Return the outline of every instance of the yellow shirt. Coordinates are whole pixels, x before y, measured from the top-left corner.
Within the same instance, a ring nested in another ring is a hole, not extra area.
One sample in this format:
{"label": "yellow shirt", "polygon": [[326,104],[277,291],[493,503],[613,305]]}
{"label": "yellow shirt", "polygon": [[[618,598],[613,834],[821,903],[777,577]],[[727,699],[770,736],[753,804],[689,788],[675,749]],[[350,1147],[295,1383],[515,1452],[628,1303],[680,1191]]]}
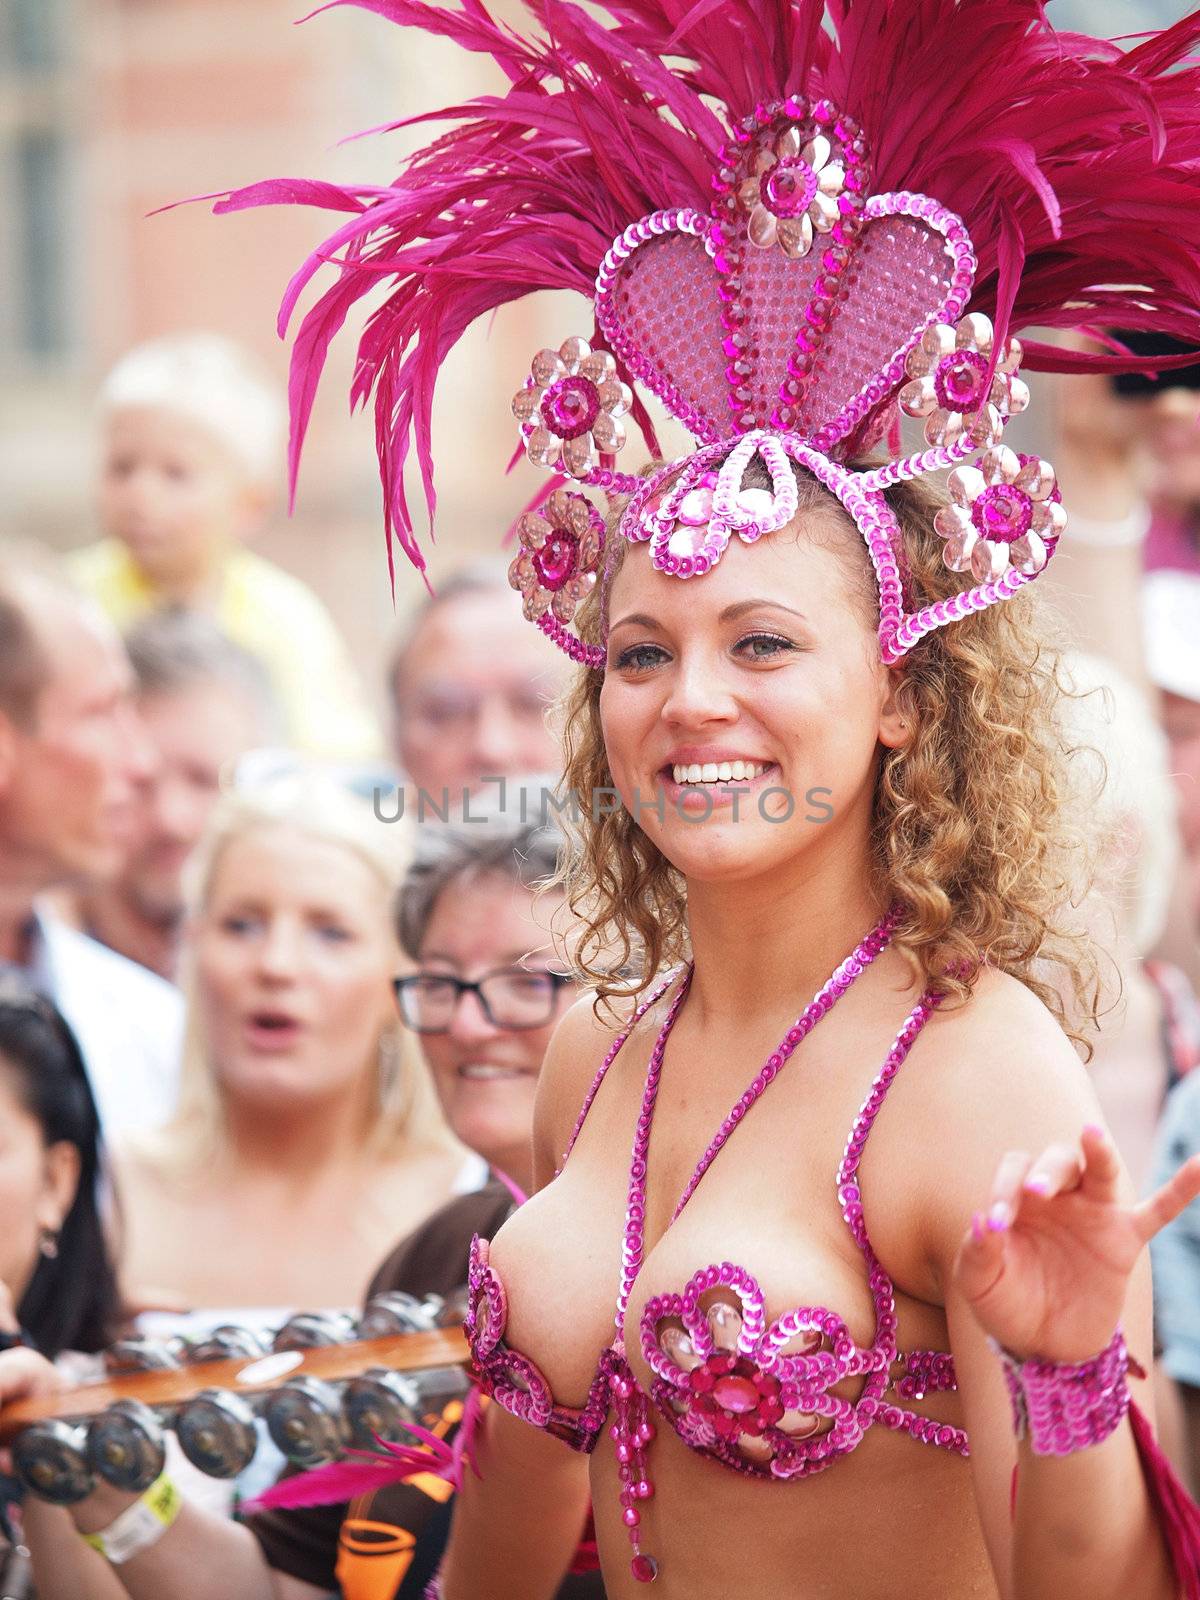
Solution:
{"label": "yellow shirt", "polygon": [[[278,700],[292,745],[309,754],[336,761],[368,761],[379,757],[380,739],[344,645],[326,608],[304,582],[242,547],[233,548],[223,562],[213,620],[233,641],[263,662]],[[120,540],[106,538],[74,552],[66,559],[76,581],[101,604],[118,628],[125,633],[161,601]]]}

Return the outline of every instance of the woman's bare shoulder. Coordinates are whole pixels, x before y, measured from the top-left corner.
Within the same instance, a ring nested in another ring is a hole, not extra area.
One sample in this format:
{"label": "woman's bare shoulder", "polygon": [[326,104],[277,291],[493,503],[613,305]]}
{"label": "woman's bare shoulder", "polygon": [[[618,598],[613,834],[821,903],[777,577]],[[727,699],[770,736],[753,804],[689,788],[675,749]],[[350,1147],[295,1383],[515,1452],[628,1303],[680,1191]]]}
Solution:
{"label": "woman's bare shoulder", "polygon": [[998,1163],[1007,1152],[1022,1151],[1034,1156],[1053,1143],[1075,1144],[1085,1124],[1103,1121],[1085,1066],[1055,1016],[1031,990],[1014,977],[990,970],[982,973],[965,1003],[946,1002],[930,1019],[896,1083],[894,1115],[880,1122],[880,1151],[889,1167],[895,1191],[911,1195],[929,1256],[944,1265],[957,1248],[973,1210],[986,1204]]}
{"label": "woman's bare shoulder", "polygon": [[923,1079],[950,1105],[969,1112],[973,1107],[1005,1122],[1017,1118],[1026,1128],[1037,1124],[1039,1107],[1051,1121],[1067,1107],[1094,1106],[1086,1068],[1058,1019],[1035,993],[1015,976],[991,968],[981,971],[966,1002],[951,1001],[938,1008],[925,1031]]}

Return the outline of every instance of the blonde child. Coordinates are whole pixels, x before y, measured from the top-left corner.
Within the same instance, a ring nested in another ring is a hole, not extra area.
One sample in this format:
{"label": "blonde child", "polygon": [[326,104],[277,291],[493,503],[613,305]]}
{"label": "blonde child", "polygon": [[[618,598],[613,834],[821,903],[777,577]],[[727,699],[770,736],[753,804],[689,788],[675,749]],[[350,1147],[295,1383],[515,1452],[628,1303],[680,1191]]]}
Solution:
{"label": "blonde child", "polygon": [[101,456],[98,505],[105,536],[72,556],[73,574],[124,631],[152,610],[175,606],[206,612],[236,642],[263,661],[284,712],[290,741],[310,754],[341,760],[369,759],[378,753],[378,737],[342,640],[322,602],[300,580],[245,548],[264,520],[283,461],[283,399],[236,346],[215,334],[166,337],[134,348],[119,361],[101,388]]}

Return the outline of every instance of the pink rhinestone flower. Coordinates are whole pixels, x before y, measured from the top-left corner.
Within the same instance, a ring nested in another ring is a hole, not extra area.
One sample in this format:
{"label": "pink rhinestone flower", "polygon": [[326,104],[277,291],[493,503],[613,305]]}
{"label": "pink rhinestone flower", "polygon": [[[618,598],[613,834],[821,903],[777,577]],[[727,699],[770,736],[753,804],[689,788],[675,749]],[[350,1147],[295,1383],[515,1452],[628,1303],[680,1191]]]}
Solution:
{"label": "pink rhinestone flower", "polygon": [[577,606],[595,584],[604,545],[604,523],[598,511],[584,496],[560,489],[553,492],[540,510],[526,513],[518,524],[520,549],[509,569],[509,583],[522,595],[525,617],[536,622],[549,611],[562,625],[571,622]]}
{"label": "pink rhinestone flower", "polygon": [[750,1359],[721,1351],[710,1356],[688,1373],[689,1409],[698,1420],[709,1422],[721,1439],[734,1440],[743,1434],[755,1438],[782,1419],[785,1409],[780,1399],[781,1385],[777,1378],[761,1370]]}
{"label": "pink rhinestone flower", "polygon": [[941,322],[929,327],[907,358],[906,371],[910,381],[898,394],[899,405],[907,416],[925,418],[925,439],[930,446],[951,446],[964,435],[979,448],[990,448],[1000,443],[1005,419],[1026,409],[1030,390],[1016,375],[1023,352],[1017,339],[1007,339],[990,383],[986,380],[995,340],[991,319],[975,312],[963,318],[955,328]]}
{"label": "pink rhinestone flower", "polygon": [[806,256],[812,248],[815,233],[829,233],[840,216],[839,200],[846,185],[846,169],[841,159],[835,159],[831,140],[818,132],[805,141],[796,125],[790,124],[756,151],[749,172],[738,189],[738,200],[748,215],[748,233],[751,243],[766,250],[778,244],[786,256],[795,260]]}
{"label": "pink rhinestone flower", "polygon": [[767,1323],[760,1286],[748,1273],[727,1263],[696,1274],[682,1295],[659,1296],[648,1301],[641,1319],[641,1350],[654,1375],[651,1394],[685,1442],[714,1453],[740,1470],[774,1476],[802,1475],[843,1445],[856,1428],[851,1404],[828,1392],[840,1379],[862,1370],[862,1359],[843,1323],[829,1312],[796,1312]]}
{"label": "pink rhinestone flower", "polygon": [[1002,445],[988,451],[976,465],[962,465],[949,474],[948,483],[952,503],[938,511],[933,526],[946,543],[943,559],[952,571],[971,573],[979,583],[1000,578],[1010,566],[1028,577],[1044,568],[1051,544],[1067,525],[1053,469],[1045,459],[1018,453]]}
{"label": "pink rhinestone flower", "polygon": [[630,408],[633,399],[629,387],[618,379],[615,359],[605,350],[592,351],[586,339],[571,337],[556,351],[544,349],[533,358],[530,382],[515,395],[511,407],[524,433],[527,456],[536,465],[582,479],[598,466],[600,454],[616,454],[625,444],[625,429],[619,420]]}

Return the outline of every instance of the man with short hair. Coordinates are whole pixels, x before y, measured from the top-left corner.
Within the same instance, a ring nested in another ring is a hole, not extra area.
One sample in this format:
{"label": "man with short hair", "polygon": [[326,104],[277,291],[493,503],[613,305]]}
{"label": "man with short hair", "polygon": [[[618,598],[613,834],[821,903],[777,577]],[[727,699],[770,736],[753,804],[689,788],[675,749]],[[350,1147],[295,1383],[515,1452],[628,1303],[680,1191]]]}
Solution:
{"label": "man with short hair", "polygon": [[519,602],[508,584],[504,565],[483,562],[458,572],[418,609],[391,657],[389,677],[394,749],[402,774],[414,789],[424,790],[436,807],[460,808],[464,791],[476,791],[486,776],[562,770],[562,753],[558,733],[548,725],[547,715],[565,680],[568,664],[565,657],[523,619]]}
{"label": "man with short hair", "polygon": [[120,639],[99,610],[47,567],[9,557],[0,559],[0,961],[22,968],[59,1006],[79,1039],[106,1134],[159,1123],[174,1109],[182,1028],[181,1000],[174,988],[70,927],[38,902],[51,889],[72,888],[118,869],[130,841],[141,787],[150,777],[155,759],[132,700],[132,673]]}
{"label": "man with short hair", "polygon": [[170,980],[175,976],[184,909],[183,875],[226,777],[243,753],[279,740],[283,721],[266,672],[257,659],[228,638],[214,623],[196,613],[180,609],[153,614],[137,625],[125,639],[135,677],[137,706],[157,759],[156,769],[144,787],[131,846],[117,875],[95,882],[79,898],[80,920],[88,932],[112,949]]}

